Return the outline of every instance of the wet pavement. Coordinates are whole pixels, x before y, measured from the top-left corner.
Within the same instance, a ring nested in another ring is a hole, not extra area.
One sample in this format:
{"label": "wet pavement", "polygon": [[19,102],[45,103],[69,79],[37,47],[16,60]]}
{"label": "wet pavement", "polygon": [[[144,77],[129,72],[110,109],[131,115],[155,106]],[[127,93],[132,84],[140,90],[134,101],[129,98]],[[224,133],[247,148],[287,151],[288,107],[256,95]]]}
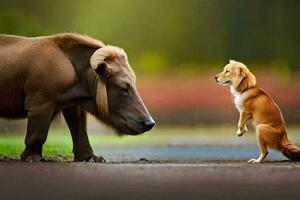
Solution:
{"label": "wet pavement", "polygon": [[198,163],[192,164],[185,163],[179,164],[162,163],[158,164],[115,164],[79,163],[65,162],[43,163],[0,162],[0,183],[1,199],[38,199],[49,200],[58,199],[71,200],[108,199],[117,200],[121,199],[140,200],[158,200],[173,199],[177,200],[188,199],[194,200],[203,199],[250,199],[273,199],[277,200],[288,199],[299,199],[300,165],[292,162],[288,162],[266,163],[262,165],[255,165],[237,161],[203,161]]}
{"label": "wet pavement", "polygon": [[[201,145],[199,146],[142,146],[123,147],[105,148],[101,148],[96,150],[96,154],[104,156],[108,161],[112,161],[127,160],[131,161],[140,159],[141,158],[145,158],[151,160],[172,161],[181,163],[194,161],[215,160],[247,160],[258,157],[260,153],[258,146],[250,145],[252,146],[221,146]],[[271,161],[278,160],[287,160],[280,152],[270,150],[267,159]]]}
{"label": "wet pavement", "polygon": [[88,163],[65,161],[61,162],[25,163],[18,160],[4,160],[0,162],[0,199],[36,199],[51,200],[55,199],[74,200],[104,199],[121,200],[125,199],[136,200],[161,200],[170,199],[174,200],[223,199],[239,200],[268,199],[280,200],[285,199],[299,199],[300,163],[288,161],[279,153],[271,151],[266,163],[260,164],[248,164],[247,160],[259,154],[258,147],[253,145],[239,146],[214,145],[216,146],[205,145],[183,146],[178,145],[162,146],[149,145],[151,146],[109,147],[97,149],[96,154],[105,156],[109,163],[104,164],[98,163]]}
{"label": "wet pavement", "polygon": [[[175,136],[164,138],[150,139],[145,143],[137,141],[127,144],[96,147],[95,154],[104,156],[109,163],[104,164],[98,163],[75,163],[70,161],[56,162],[58,161],[39,163],[26,163],[13,159],[0,159],[0,199],[36,199],[51,200],[55,199],[74,200],[104,199],[121,200],[125,199],[136,200],[163,200],[170,199],[175,200],[224,199],[237,200],[270,199],[274,200],[293,199],[299,199],[300,163],[288,161],[278,152],[270,151],[265,163],[261,164],[250,164],[246,161],[259,155],[259,148],[256,143],[254,136],[248,136],[243,140],[233,137],[218,137],[218,140],[210,137],[196,135],[192,137]],[[300,140],[294,140],[298,145]]]}

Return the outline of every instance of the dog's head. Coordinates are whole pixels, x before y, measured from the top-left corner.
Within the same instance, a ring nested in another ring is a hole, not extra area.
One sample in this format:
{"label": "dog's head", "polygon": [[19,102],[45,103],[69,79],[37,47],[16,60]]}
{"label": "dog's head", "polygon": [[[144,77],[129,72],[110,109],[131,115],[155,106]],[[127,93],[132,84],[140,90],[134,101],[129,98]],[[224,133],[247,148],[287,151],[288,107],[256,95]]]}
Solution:
{"label": "dog's head", "polygon": [[219,84],[232,86],[235,90],[240,91],[252,87],[256,85],[256,79],[255,77],[243,63],[232,60],[230,60],[228,64],[224,67],[223,71],[215,76],[215,79]]}

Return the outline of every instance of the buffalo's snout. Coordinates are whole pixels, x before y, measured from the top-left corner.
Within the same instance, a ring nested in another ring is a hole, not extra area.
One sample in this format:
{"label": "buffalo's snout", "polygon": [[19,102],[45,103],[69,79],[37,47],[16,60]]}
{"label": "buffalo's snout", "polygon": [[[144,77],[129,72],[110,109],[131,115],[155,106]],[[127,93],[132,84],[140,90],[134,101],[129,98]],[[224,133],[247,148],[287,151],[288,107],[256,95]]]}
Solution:
{"label": "buffalo's snout", "polygon": [[151,116],[144,118],[143,122],[142,120],[143,128],[144,132],[151,130],[155,124],[155,122]]}

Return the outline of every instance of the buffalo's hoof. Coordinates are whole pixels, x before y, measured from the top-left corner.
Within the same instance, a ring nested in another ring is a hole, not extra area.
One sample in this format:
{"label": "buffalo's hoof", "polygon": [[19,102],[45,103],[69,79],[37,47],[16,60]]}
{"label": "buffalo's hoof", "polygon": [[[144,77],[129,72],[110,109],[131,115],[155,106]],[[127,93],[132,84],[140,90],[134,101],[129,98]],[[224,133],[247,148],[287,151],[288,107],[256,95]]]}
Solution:
{"label": "buffalo's hoof", "polygon": [[45,160],[39,155],[37,154],[31,154],[33,155],[29,155],[26,157],[21,157],[22,160],[26,162],[41,162]]}
{"label": "buffalo's hoof", "polygon": [[93,155],[93,156],[86,160],[85,159],[86,162],[95,163],[106,163],[106,159],[105,161],[104,157],[100,156],[97,156]]}
{"label": "buffalo's hoof", "polygon": [[27,162],[38,162],[43,161],[43,159],[41,155],[37,153],[35,153],[29,150],[26,149],[21,153],[20,158],[21,160]]}
{"label": "buffalo's hoof", "polygon": [[74,160],[74,162],[82,162],[97,163],[106,163],[106,159],[105,161],[104,157],[100,156],[92,155],[85,159],[79,159],[75,157]]}

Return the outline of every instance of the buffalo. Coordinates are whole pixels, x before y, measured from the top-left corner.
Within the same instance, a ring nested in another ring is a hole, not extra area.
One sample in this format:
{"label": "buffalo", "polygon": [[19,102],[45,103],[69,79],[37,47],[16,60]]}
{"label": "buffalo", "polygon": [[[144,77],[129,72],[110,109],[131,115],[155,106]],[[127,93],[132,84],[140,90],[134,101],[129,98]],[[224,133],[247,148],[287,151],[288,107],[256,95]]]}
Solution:
{"label": "buffalo", "polygon": [[86,113],[90,113],[120,133],[132,135],[136,135],[150,130],[155,123],[144,104],[136,88],[136,77],[128,61],[127,54],[121,48],[104,44],[100,41],[84,35],[73,33],[64,33],[50,36],[34,37],[27,37],[8,35],[0,35],[0,92],[2,96],[0,100],[0,117],[12,119],[27,118],[27,129],[25,141],[26,146],[20,157],[24,161],[42,161],[42,147],[46,140],[50,124],[57,115],[62,112],[71,133],[73,144],[74,161],[106,162],[103,157],[94,155],[88,139],[86,124]]}

